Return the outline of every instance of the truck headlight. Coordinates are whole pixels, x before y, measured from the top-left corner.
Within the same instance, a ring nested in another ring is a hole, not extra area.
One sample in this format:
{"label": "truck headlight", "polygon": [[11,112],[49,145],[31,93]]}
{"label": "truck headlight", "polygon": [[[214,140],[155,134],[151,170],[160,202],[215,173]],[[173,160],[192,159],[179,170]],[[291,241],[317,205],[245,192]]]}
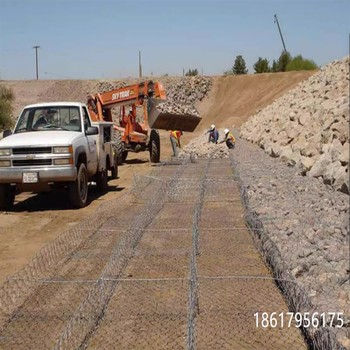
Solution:
{"label": "truck headlight", "polygon": [[10,167],[11,165],[11,161],[9,160],[0,160],[0,167]]}
{"label": "truck headlight", "polygon": [[73,147],[71,146],[58,146],[53,148],[53,153],[56,154],[69,154],[73,153]]}
{"label": "truck headlight", "polygon": [[54,165],[72,165],[73,163],[73,158],[63,158],[59,159],[54,159]]}
{"label": "truck headlight", "polygon": [[11,155],[12,151],[11,153],[11,149],[0,149],[0,156],[7,156]]}

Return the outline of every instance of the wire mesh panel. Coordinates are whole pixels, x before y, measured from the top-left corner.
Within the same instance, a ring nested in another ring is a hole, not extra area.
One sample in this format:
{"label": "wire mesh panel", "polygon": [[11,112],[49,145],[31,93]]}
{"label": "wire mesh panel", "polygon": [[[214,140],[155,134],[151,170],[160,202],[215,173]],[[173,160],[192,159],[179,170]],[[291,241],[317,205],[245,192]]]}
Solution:
{"label": "wire mesh panel", "polygon": [[87,294],[91,285],[87,283],[68,283],[47,281],[43,282],[37,281],[32,283],[33,293],[14,312],[10,315],[1,329],[0,345],[0,349],[39,349],[49,349],[53,347],[65,326],[75,311],[76,307]]}
{"label": "wire mesh panel", "polygon": [[[276,349],[307,349],[300,331],[292,324],[288,327],[281,327],[280,323],[275,327],[263,327],[260,322],[262,313],[266,312],[270,315],[274,312],[287,314],[288,309],[284,301],[272,279],[256,279],[252,278],[240,279],[205,279],[199,278],[199,312],[196,325],[196,336],[198,349]],[[255,314],[259,315],[258,323]]]}
{"label": "wire mesh panel", "polygon": [[[291,311],[311,311],[311,304],[306,302],[293,304],[300,292],[300,288],[293,279],[283,279],[278,272],[278,258],[273,245],[263,234],[262,224],[249,209],[246,191],[231,160],[209,158],[195,163],[184,161],[155,166],[148,176],[134,176],[132,189],[123,198],[105,204],[91,218],[64,234],[44,249],[20,272],[6,281],[0,290],[0,349],[208,349],[305,349],[306,345],[302,331],[308,335],[309,345],[321,349],[324,344],[336,344],[329,329],[315,328],[312,336],[301,327],[296,327],[297,319],[293,318],[282,325],[280,320]],[[268,266],[277,268],[274,272],[279,279],[274,279]],[[245,206],[241,206],[241,195]]]}
{"label": "wire mesh panel", "polygon": [[256,249],[253,241],[246,227],[233,227],[222,230],[218,229],[206,230],[201,231],[201,254],[197,259],[199,276],[270,276],[270,272],[264,263]]}
{"label": "wire mesh panel", "polygon": [[102,322],[87,344],[87,349],[185,349],[186,339],[186,322],[187,314],[188,280],[150,280],[148,281],[122,281],[118,286],[109,304],[109,307]]}
{"label": "wire mesh panel", "polygon": [[144,234],[135,252],[134,257],[125,270],[124,277],[141,278],[185,278],[189,276],[188,263],[190,255],[191,243],[191,232],[188,230],[178,229],[168,230],[147,230]]}
{"label": "wire mesh panel", "polygon": [[231,228],[240,227],[245,227],[244,211],[240,208],[236,206],[232,206],[229,202],[208,201],[208,203],[204,202],[201,215],[200,228],[203,229],[209,228],[212,229],[223,227],[224,228],[233,227]]}

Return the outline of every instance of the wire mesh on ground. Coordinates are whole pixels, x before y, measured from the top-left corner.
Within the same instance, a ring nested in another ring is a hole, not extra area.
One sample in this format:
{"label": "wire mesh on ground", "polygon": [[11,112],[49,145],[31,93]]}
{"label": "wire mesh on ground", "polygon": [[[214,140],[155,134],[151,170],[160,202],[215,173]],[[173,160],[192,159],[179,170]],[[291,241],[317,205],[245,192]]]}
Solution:
{"label": "wire mesh on ground", "polygon": [[[249,222],[255,234],[251,234],[245,224],[246,213],[240,203],[242,184],[237,182],[239,175],[229,159],[210,159],[194,163],[185,160],[176,165],[170,164],[157,167],[147,176],[134,176],[132,189],[122,197],[104,205],[91,217],[76,227],[64,233],[56,240],[42,249],[26,267],[7,280],[0,290],[0,349],[210,349],[300,349],[308,347],[303,334],[293,321],[290,327],[264,327],[257,325],[254,313],[286,313],[290,310],[299,310],[300,298],[298,284],[288,275],[288,281],[276,281],[255,247],[257,235],[262,238],[263,228],[248,215]],[[328,338],[319,344],[324,345],[332,335],[327,333]],[[276,276],[286,278],[283,273]]]}

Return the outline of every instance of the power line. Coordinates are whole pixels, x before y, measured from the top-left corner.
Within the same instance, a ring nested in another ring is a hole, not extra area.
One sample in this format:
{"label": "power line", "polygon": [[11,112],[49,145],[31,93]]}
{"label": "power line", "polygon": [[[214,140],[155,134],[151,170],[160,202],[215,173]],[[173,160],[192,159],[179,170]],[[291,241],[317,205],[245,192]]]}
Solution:
{"label": "power line", "polygon": [[38,81],[38,48],[40,48],[40,46],[33,46],[34,50],[35,48],[36,56],[36,78]]}
{"label": "power line", "polygon": [[276,13],[274,16],[275,20],[273,21],[277,24],[278,28],[281,38],[284,49],[284,52],[287,52],[283,37],[279,24]]}
{"label": "power line", "polygon": [[141,56],[141,51],[139,51],[139,78],[143,77],[142,76],[142,71]]}

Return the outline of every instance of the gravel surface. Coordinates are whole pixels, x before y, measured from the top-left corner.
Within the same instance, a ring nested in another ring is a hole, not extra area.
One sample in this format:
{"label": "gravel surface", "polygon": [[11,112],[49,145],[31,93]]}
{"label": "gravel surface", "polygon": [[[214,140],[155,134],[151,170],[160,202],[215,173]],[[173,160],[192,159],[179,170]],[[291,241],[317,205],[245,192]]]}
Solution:
{"label": "gravel surface", "polygon": [[190,156],[194,158],[205,159],[211,157],[215,159],[220,158],[229,158],[229,151],[225,143],[223,142],[224,138],[224,129],[218,129],[219,133],[219,137],[218,144],[210,143],[208,142],[209,136],[208,132],[203,132],[203,134],[192,140],[180,151],[179,156],[181,158],[186,158]]}
{"label": "gravel surface", "polygon": [[[257,214],[262,223],[270,239],[274,242],[290,272],[305,289],[312,303],[318,312],[343,312],[348,323],[350,322],[350,304],[349,229],[349,196],[334,190],[331,186],[324,185],[321,179],[312,178],[300,175],[296,169],[288,166],[279,159],[270,157],[262,150],[242,140],[238,140],[234,153],[234,157],[243,183],[246,188],[250,206]],[[338,331],[337,338],[346,346],[350,346],[349,340],[344,329]]]}

